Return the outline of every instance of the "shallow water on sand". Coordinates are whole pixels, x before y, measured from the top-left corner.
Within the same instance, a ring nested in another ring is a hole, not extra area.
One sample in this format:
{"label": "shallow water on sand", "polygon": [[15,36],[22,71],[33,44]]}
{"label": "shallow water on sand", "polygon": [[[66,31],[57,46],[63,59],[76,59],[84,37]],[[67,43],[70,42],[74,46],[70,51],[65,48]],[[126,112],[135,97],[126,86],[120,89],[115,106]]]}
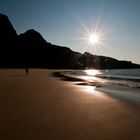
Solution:
{"label": "shallow water on sand", "polygon": [[85,87],[86,90],[88,87],[88,92],[90,92],[92,94],[96,90],[116,98],[122,99],[135,104],[136,105],[140,106],[140,69],[134,69],[116,70],[95,70],[91,69],[93,70],[76,70],[64,71],[60,72],[66,79],[64,80],[71,81],[77,81],[76,85],[82,86],[86,86]]}
{"label": "shallow water on sand", "polygon": [[81,79],[86,80],[89,82],[98,82],[104,84],[109,84],[125,86],[125,87],[140,88],[140,69],[127,69],[119,70],[121,69],[115,70],[95,70],[92,69],[88,70],[83,70],[67,71],[63,71],[62,74],[66,76],[77,78]]}

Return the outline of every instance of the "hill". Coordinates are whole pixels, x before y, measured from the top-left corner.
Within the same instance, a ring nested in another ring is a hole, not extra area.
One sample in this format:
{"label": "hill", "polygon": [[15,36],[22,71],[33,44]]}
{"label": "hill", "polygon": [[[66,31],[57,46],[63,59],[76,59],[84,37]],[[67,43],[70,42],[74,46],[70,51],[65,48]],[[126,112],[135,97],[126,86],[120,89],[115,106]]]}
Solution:
{"label": "hill", "polygon": [[46,41],[41,35],[41,34],[36,31],[32,29],[28,30],[24,33],[17,35],[16,31],[12,25],[10,21],[6,15],[0,14],[0,67],[2,68],[7,67],[12,68],[10,67],[17,68],[25,67],[48,68],[60,68],[81,69],[89,68],[100,69],[121,69],[136,68],[140,68],[140,65],[136,64],[131,63],[133,62],[127,61],[120,61],[116,59],[104,56],[99,56],[91,54],[87,52],[83,54],[76,52],[73,51],[67,47],[60,46],[52,44]]}

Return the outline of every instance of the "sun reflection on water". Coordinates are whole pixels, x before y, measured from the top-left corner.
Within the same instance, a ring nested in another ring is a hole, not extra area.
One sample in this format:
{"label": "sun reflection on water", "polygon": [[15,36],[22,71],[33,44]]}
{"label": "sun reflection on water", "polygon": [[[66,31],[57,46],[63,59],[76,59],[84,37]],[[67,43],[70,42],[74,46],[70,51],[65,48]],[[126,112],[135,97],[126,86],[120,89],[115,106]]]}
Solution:
{"label": "sun reflection on water", "polygon": [[102,74],[101,73],[99,70],[87,69],[89,70],[85,70],[85,72],[87,75],[94,76],[98,74]]}
{"label": "sun reflection on water", "polygon": [[85,91],[91,94],[93,94],[96,87],[94,86],[85,86],[84,89],[85,87]]}
{"label": "sun reflection on water", "polygon": [[92,82],[97,80],[97,77],[91,76],[82,76],[80,77],[86,81],[91,82]]}

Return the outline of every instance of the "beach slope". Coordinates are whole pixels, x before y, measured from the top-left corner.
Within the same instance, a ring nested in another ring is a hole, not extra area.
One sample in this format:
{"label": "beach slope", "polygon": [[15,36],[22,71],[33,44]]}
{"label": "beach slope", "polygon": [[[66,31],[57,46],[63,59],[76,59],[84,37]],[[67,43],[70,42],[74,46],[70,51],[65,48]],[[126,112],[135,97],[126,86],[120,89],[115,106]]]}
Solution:
{"label": "beach slope", "polygon": [[77,85],[73,82],[64,81],[52,76],[52,72],[54,71],[42,69],[30,69],[27,76],[24,69],[1,69],[0,72],[0,139],[3,140],[68,140],[125,140],[123,139],[132,140],[140,140],[140,134],[139,132],[140,128],[140,108],[130,104],[124,101],[113,97],[103,92],[96,91],[93,86],[91,90],[88,86]]}

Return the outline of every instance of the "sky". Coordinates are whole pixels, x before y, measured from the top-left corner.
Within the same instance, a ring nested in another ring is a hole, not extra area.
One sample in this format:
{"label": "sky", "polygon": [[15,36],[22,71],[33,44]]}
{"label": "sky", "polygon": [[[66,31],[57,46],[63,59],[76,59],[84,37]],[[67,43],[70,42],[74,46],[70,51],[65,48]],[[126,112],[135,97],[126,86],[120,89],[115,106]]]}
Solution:
{"label": "sky", "polygon": [[[87,52],[98,55],[102,55],[112,57],[121,60],[125,60],[140,64],[140,0],[0,0],[0,13],[6,14],[9,18],[12,23],[18,34],[22,33],[29,29],[34,29],[40,33],[48,42],[59,45],[68,47],[74,51],[77,51],[82,53]],[[88,39],[88,35],[95,33],[99,35],[99,43],[95,45],[89,44]]]}

